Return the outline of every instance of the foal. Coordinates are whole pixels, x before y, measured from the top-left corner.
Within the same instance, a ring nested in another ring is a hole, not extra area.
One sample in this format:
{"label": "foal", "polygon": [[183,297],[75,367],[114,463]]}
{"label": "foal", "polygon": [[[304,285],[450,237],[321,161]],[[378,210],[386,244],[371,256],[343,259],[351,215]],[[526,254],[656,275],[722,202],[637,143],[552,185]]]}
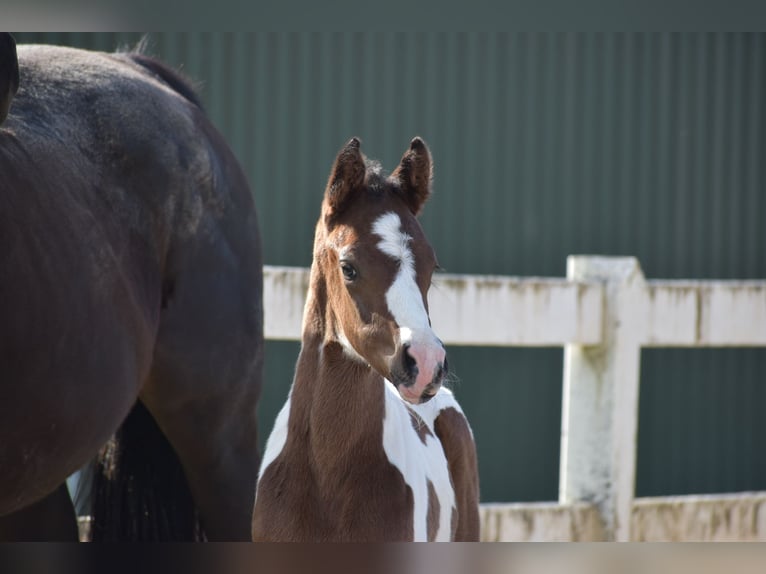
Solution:
{"label": "foal", "polygon": [[252,527],[253,540],[294,541],[384,541],[479,540],[478,483],[475,446],[468,423],[451,392],[441,386],[447,370],[446,350],[431,328],[427,308],[427,293],[436,264],[435,254],[416,218],[431,191],[431,158],[424,141],[415,137],[394,173],[386,179],[377,163],[366,160],[355,137],[339,152],[329,178],[316,231],[309,291],[304,311],[302,345],[290,394],[276,421],[264,455],[257,488]]}

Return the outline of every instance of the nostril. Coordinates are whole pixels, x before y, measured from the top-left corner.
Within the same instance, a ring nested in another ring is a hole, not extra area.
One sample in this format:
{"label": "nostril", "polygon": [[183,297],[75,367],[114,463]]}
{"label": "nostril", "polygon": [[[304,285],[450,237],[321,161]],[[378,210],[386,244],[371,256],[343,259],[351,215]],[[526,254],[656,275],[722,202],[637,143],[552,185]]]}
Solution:
{"label": "nostril", "polygon": [[409,353],[410,345],[406,343],[403,350],[403,364],[405,372],[408,376],[416,377],[418,373],[417,363],[414,357]]}
{"label": "nostril", "polygon": [[446,354],[442,365],[442,370],[444,375],[448,374],[449,372],[449,365],[447,357],[446,358]]}

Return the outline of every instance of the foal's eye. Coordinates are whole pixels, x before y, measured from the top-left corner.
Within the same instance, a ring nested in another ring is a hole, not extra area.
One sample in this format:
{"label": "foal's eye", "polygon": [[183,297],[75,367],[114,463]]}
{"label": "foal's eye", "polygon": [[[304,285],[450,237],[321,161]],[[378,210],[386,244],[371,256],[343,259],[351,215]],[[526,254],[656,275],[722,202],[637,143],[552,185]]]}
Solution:
{"label": "foal's eye", "polygon": [[349,263],[344,261],[340,263],[341,268],[344,278],[348,281],[353,281],[357,276],[357,272],[355,268]]}

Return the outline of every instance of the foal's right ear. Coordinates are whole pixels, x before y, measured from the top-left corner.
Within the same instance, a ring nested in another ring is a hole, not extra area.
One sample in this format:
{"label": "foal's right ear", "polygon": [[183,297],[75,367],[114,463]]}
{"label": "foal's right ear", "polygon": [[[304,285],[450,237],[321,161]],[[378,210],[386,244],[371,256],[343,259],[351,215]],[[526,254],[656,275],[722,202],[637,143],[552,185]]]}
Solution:
{"label": "foal's right ear", "polygon": [[364,181],[366,169],[364,157],[360,150],[360,140],[354,137],[341,149],[336,158],[325,191],[325,200],[329,208],[327,215],[331,216],[343,210],[346,202],[355,190],[361,187]]}

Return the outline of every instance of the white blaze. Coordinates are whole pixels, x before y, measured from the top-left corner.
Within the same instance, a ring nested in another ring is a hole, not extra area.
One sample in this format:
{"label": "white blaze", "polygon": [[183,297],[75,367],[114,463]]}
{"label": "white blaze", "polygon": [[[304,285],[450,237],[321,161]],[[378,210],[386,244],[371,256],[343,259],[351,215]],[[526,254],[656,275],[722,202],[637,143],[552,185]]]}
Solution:
{"label": "white blaze", "polygon": [[412,238],[401,230],[401,221],[398,215],[392,211],[379,217],[374,223],[372,229],[373,233],[381,237],[378,247],[381,251],[399,262],[399,268],[396,278],[386,294],[386,298],[389,309],[400,328],[400,334],[403,342],[407,342],[421,331],[431,332],[427,313],[423,303],[421,294],[416,282],[415,265],[414,257],[409,245]]}
{"label": "white blaze", "polygon": [[430,327],[428,316],[421,293],[416,281],[416,274],[414,257],[410,247],[411,237],[402,230],[400,217],[391,211],[379,217],[374,223],[372,228],[373,232],[381,237],[378,248],[398,262],[399,266],[396,277],[386,293],[387,306],[399,328],[400,343],[409,345],[407,352],[417,363],[417,374],[413,385],[402,390],[412,402],[416,402],[422,392],[440,370],[444,360],[445,354],[443,346]]}

